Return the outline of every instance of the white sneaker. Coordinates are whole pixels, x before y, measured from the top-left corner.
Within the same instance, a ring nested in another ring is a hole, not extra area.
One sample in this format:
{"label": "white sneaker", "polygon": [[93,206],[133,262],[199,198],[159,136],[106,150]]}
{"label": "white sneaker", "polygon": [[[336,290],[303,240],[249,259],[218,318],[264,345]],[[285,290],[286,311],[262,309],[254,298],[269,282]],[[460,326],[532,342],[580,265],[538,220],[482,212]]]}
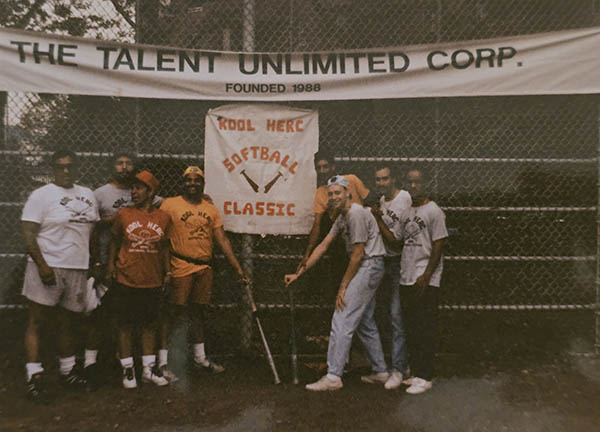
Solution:
{"label": "white sneaker", "polygon": [[390,390],[395,389],[401,386],[403,382],[403,376],[401,372],[393,371],[390,375],[389,379],[385,382],[384,387],[385,389]]}
{"label": "white sneaker", "polygon": [[122,384],[125,389],[132,389],[137,387],[137,382],[135,376],[134,368],[133,367],[123,368],[123,375]]}
{"label": "white sneaker", "polygon": [[374,384],[385,384],[391,375],[387,372],[379,372],[366,376],[361,376],[361,381],[365,383]]}
{"label": "white sneaker", "polygon": [[404,379],[403,378],[402,384],[404,385],[411,386],[413,382],[414,377],[410,376]]}
{"label": "white sneaker", "polygon": [[418,377],[414,377],[412,380],[412,385],[406,389],[406,393],[415,395],[420,394],[432,388],[432,381],[428,381]]}
{"label": "white sneaker", "polygon": [[152,383],[158,386],[165,386],[169,384],[169,381],[164,377],[160,368],[156,367],[151,368],[147,366],[143,368],[142,377],[142,381],[146,383]]}
{"label": "white sneaker", "polygon": [[164,377],[171,383],[177,382],[179,379],[172,370],[168,369],[167,365],[164,365],[160,367],[160,369]]}
{"label": "white sneaker", "polygon": [[332,379],[325,375],[319,380],[313,383],[305,385],[305,389],[312,391],[327,391],[338,390],[342,388],[343,384],[341,378],[336,379]]}

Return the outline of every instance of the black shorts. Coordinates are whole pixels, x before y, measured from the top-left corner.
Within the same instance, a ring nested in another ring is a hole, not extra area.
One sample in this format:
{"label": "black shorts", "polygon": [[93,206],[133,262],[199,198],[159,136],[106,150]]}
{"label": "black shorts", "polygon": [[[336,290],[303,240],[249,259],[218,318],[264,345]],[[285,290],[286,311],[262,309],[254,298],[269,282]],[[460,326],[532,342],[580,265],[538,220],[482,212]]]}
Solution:
{"label": "black shorts", "polygon": [[119,326],[156,324],[158,322],[160,307],[163,300],[162,290],[159,288],[137,288],[128,286],[115,282],[112,288],[114,290],[113,307],[117,317],[117,322]]}

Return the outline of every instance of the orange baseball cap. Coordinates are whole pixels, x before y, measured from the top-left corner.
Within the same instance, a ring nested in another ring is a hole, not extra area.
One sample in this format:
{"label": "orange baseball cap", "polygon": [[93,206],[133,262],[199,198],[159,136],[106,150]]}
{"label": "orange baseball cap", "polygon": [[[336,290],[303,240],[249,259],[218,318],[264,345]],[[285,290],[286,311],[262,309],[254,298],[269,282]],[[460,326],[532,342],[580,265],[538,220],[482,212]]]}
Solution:
{"label": "orange baseball cap", "polygon": [[150,171],[146,170],[144,170],[135,175],[136,179],[140,181],[146,185],[154,192],[158,189],[159,183]]}

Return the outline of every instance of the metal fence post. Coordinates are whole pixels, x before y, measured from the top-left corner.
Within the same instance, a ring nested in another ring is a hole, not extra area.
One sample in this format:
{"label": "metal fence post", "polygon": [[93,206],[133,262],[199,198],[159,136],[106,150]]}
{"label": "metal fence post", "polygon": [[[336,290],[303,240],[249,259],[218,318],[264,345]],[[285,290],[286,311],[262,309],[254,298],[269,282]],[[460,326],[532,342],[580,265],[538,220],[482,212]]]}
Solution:
{"label": "metal fence post", "polygon": [[597,170],[597,192],[598,194],[596,207],[597,239],[596,264],[595,293],[596,291],[594,312],[595,316],[595,341],[594,346],[596,355],[600,355],[600,104],[598,104],[598,130],[599,134],[598,139]]}
{"label": "metal fence post", "polygon": [[[255,0],[244,0],[243,5],[243,51],[248,52],[253,52],[255,47]],[[249,349],[252,337],[252,313],[248,307],[244,307],[249,303],[245,290],[242,296],[242,306],[240,310],[240,342],[243,349]],[[242,261],[241,265],[248,276],[252,277],[253,271],[253,236],[245,233],[242,237]],[[255,283],[251,283],[250,289],[253,290]]]}
{"label": "metal fence post", "polygon": [[[440,108],[440,98],[436,97],[434,100],[434,121],[435,125],[434,134],[433,153],[434,157],[438,157],[440,145],[440,131],[441,127]],[[441,43],[442,7],[442,0],[438,0],[436,6],[435,18],[436,28],[436,43]],[[438,180],[439,176],[439,164],[434,161],[432,170],[430,172],[432,175],[431,179],[432,181],[432,191],[434,196],[438,199],[439,190],[438,186],[439,184]]]}

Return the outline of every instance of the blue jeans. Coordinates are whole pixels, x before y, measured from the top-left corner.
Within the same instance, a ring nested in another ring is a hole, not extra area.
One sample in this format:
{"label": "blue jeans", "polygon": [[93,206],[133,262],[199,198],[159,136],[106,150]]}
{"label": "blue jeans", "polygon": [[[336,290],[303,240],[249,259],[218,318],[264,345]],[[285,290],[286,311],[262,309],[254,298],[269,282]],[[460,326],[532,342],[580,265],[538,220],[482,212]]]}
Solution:
{"label": "blue jeans", "polygon": [[392,330],[392,345],[391,349],[392,371],[404,373],[408,366],[406,342],[406,338],[401,308],[400,291],[400,256],[395,257],[389,257],[385,259],[385,271],[390,280],[391,293],[390,304],[390,311]]}
{"label": "blue jeans", "polygon": [[382,257],[373,257],[362,262],[356,274],[349,284],[344,297],[346,305],[342,311],[336,310],[333,315],[328,350],[328,373],[342,377],[348,356],[355,330],[365,347],[374,372],[386,372],[387,368],[377,326],[374,319],[375,303],[375,295],[384,275],[384,262]]}

